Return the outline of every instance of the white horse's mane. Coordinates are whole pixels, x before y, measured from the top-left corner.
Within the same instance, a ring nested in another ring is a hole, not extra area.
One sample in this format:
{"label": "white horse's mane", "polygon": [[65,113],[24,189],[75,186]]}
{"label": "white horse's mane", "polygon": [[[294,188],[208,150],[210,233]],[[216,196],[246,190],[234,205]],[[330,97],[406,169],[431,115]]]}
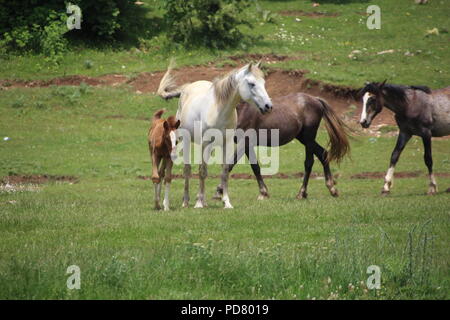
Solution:
{"label": "white horse's mane", "polygon": [[[236,82],[235,75],[241,70],[250,66],[248,64],[242,68],[233,70],[221,77],[217,78],[213,80],[213,84],[215,96],[217,100],[220,105],[224,105],[229,99],[231,95],[235,92],[236,88]],[[258,78],[264,78],[264,73],[257,66],[252,64],[251,71],[254,76]]]}

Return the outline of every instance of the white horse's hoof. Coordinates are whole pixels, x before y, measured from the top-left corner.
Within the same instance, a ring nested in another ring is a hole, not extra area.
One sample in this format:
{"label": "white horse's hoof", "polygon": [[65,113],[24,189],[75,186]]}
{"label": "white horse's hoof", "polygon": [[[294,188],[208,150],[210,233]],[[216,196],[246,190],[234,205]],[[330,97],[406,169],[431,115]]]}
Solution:
{"label": "white horse's hoof", "polygon": [[258,194],[257,200],[264,200],[269,198],[269,196],[267,195],[260,194],[259,196]]}
{"label": "white horse's hoof", "polygon": [[197,202],[194,207],[195,208],[202,208],[207,207],[206,203],[201,201],[197,201]]}
{"label": "white horse's hoof", "polygon": [[188,208],[189,207],[189,203],[187,202],[183,202],[182,205],[183,208]]}
{"label": "white horse's hoof", "polygon": [[224,209],[233,209],[233,205],[232,207],[231,203],[227,202],[229,203],[225,203],[224,205]]}

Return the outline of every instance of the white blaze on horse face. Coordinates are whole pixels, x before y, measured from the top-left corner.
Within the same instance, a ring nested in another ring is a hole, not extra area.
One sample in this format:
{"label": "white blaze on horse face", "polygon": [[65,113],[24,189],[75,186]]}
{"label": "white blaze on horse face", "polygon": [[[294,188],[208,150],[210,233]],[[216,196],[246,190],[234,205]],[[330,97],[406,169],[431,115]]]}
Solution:
{"label": "white blaze on horse face", "polygon": [[170,136],[172,149],[171,150],[171,159],[174,160],[177,158],[176,149],[176,136],[175,131],[170,131]]}
{"label": "white blaze on horse face", "polygon": [[369,99],[369,98],[373,95],[368,92],[366,92],[363,97],[363,109],[361,114],[360,123],[364,123],[367,119],[367,103]]}

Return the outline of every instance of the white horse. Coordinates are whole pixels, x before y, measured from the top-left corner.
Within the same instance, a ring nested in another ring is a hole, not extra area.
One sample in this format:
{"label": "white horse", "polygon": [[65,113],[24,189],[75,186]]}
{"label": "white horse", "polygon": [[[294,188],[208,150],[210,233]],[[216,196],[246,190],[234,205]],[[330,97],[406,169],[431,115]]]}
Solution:
{"label": "white horse", "polygon": [[[195,140],[194,127],[200,124],[202,137],[206,130],[211,129],[219,130],[222,134],[223,139],[221,147],[223,152],[222,165],[222,180],[223,192],[222,199],[225,208],[232,208],[228,193],[228,182],[229,170],[226,164],[227,146],[233,145],[234,131],[237,125],[237,116],[236,107],[241,99],[257,107],[263,113],[270,112],[272,108],[272,102],[265,89],[265,82],[263,73],[260,69],[260,61],[256,64],[251,63],[239,69],[234,70],[223,77],[212,81],[197,81],[176,87],[172,73],[173,63],[171,62],[166,73],[162,79],[157,92],[163,99],[180,98],[176,116],[181,122],[179,129],[187,130],[190,134],[192,142],[200,142]],[[202,208],[206,206],[205,193],[205,181],[207,174],[207,165],[213,146],[213,141],[201,142],[202,159],[199,169],[199,191],[195,208]],[[190,163],[185,163],[184,172],[185,184],[183,202],[183,207],[188,207],[189,201],[189,180],[191,173],[191,167]]]}

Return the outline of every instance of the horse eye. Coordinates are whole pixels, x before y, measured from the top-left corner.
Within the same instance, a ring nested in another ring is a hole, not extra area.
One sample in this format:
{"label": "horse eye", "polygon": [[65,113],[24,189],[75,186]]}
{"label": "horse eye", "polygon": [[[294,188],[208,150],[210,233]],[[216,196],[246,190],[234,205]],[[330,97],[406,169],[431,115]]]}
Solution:
{"label": "horse eye", "polygon": [[255,87],[255,83],[249,83],[250,88],[251,88]]}

